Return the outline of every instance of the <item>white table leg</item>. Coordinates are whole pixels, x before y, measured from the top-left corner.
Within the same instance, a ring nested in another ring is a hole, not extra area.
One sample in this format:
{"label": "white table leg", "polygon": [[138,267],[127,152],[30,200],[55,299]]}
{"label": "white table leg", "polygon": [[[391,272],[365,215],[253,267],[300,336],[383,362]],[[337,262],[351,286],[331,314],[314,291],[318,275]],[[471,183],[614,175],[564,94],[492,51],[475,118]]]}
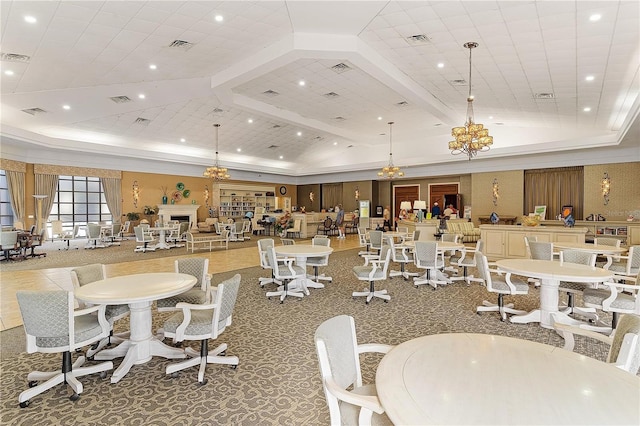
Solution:
{"label": "white table leg", "polygon": [[[310,294],[308,290],[309,287],[314,288],[325,288],[324,284],[317,282],[306,277],[299,279],[306,295]],[[296,264],[302,268],[306,271],[306,256],[296,256]]]}
{"label": "white table leg", "polygon": [[151,302],[129,303],[130,311],[130,339],[124,342],[115,348],[101,351],[94,356],[96,360],[111,359],[124,355],[124,359],[120,365],[114,372],[111,378],[111,383],[116,383],[125,376],[133,365],[146,363],[151,360],[152,356],[161,356],[165,358],[176,359],[185,358],[184,349],[174,348],[164,344],[155,337],[152,332],[152,321]]}
{"label": "white table leg", "polygon": [[166,242],[166,237],[165,230],[161,229],[160,231],[159,229],[159,240],[157,244],[156,245],[156,249],[169,249],[170,247]]}
{"label": "white table leg", "polygon": [[511,317],[511,323],[520,323],[539,322],[542,327],[550,329],[553,329],[553,320],[551,316],[552,313],[558,313],[558,307],[559,297],[558,292],[559,284],[559,280],[555,280],[547,278],[541,279],[540,294],[540,308],[523,315],[516,315]]}

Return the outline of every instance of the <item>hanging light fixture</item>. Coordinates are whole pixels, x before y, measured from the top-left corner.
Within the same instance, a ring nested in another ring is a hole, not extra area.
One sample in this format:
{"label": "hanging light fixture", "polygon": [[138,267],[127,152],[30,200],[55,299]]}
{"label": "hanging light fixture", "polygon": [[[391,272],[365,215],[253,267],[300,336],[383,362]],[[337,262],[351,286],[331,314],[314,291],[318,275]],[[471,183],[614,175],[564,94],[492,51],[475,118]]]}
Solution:
{"label": "hanging light fixture", "polygon": [[393,162],[392,153],[392,126],[395,122],[388,122],[389,126],[389,142],[390,148],[389,161],[388,165],[382,168],[377,174],[380,177],[388,179],[393,179],[396,177],[404,177],[404,172],[400,170],[400,167],[394,166]]}
{"label": "hanging light fixture", "polygon": [[214,165],[210,167],[207,167],[202,176],[213,179],[214,181],[218,181],[230,179],[230,175],[227,173],[228,169],[220,166],[219,163],[219,154],[218,150],[219,146],[219,130],[220,124],[214,124],[215,130],[216,149],[215,154],[215,158]]}
{"label": "hanging light fixture", "polygon": [[488,135],[489,130],[484,128],[483,124],[475,123],[473,110],[472,81],[471,71],[472,69],[472,49],[478,47],[478,43],[474,42],[466,42],[464,47],[469,49],[469,92],[467,100],[467,120],[464,127],[453,127],[451,133],[455,140],[449,142],[449,148],[453,155],[466,154],[470,160],[480,152],[488,151],[493,143],[493,137]]}

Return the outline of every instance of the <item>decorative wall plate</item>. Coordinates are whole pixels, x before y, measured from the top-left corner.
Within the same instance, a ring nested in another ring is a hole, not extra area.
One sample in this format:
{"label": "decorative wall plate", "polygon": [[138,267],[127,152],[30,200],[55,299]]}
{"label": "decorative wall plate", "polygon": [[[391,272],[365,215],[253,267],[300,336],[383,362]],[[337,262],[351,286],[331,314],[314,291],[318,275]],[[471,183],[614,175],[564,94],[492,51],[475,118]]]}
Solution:
{"label": "decorative wall plate", "polygon": [[186,189],[182,192],[182,194],[184,198],[188,198],[190,194],[190,190]]}
{"label": "decorative wall plate", "polygon": [[182,200],[183,196],[181,192],[179,191],[174,191],[171,198],[176,202],[178,202]]}
{"label": "decorative wall plate", "polygon": [[180,191],[184,190],[184,186],[185,187],[183,183],[181,182],[179,182],[176,184],[176,188],[179,192]]}

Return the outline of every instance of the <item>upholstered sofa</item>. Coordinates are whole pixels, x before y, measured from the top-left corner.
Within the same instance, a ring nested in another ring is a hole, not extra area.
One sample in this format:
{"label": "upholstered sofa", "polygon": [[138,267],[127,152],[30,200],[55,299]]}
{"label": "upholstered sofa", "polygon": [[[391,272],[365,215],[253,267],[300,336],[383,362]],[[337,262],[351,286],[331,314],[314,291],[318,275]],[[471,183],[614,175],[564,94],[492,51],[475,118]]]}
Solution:
{"label": "upholstered sofa", "polygon": [[455,233],[459,234],[463,236],[463,242],[476,242],[480,237],[480,229],[475,227],[474,226],[473,222],[470,222],[466,219],[452,219],[446,220],[447,226],[447,233]]}
{"label": "upholstered sofa", "polygon": [[218,222],[218,218],[206,218],[204,222],[198,222],[197,224],[199,233],[200,232],[215,232],[215,223]]}

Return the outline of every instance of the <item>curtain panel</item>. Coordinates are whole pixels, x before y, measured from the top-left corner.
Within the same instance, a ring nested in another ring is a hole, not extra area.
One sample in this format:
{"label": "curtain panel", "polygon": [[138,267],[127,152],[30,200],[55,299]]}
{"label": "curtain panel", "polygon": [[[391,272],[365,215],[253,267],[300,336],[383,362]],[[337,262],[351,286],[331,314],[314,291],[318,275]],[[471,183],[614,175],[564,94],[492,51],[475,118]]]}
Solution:
{"label": "curtain panel", "polygon": [[332,208],[342,203],[342,192],[343,187],[342,183],[337,183],[333,184],[322,184],[321,187],[321,206],[327,209]]}
{"label": "curtain panel", "polygon": [[112,220],[114,223],[121,222],[122,210],[121,180],[116,178],[100,178],[102,185],[107,205],[112,216]]}
{"label": "curtain panel", "polygon": [[48,220],[53,204],[54,198],[56,194],[58,181],[58,175],[44,174],[35,174],[35,195],[46,195],[47,197],[43,199],[42,206],[43,221]]}
{"label": "curtain panel", "polygon": [[562,206],[569,205],[573,205],[573,215],[574,219],[579,220],[583,219],[584,186],[584,174],[583,167],[572,167],[548,169],[543,169],[525,170],[524,175],[524,212],[533,212],[535,207],[539,205],[543,205],[547,206],[546,220],[553,220],[561,212]]}
{"label": "curtain panel", "polygon": [[25,184],[25,172],[21,172],[5,170],[10,201],[11,206],[14,213],[14,217],[20,222],[25,223],[25,191],[26,193]]}

